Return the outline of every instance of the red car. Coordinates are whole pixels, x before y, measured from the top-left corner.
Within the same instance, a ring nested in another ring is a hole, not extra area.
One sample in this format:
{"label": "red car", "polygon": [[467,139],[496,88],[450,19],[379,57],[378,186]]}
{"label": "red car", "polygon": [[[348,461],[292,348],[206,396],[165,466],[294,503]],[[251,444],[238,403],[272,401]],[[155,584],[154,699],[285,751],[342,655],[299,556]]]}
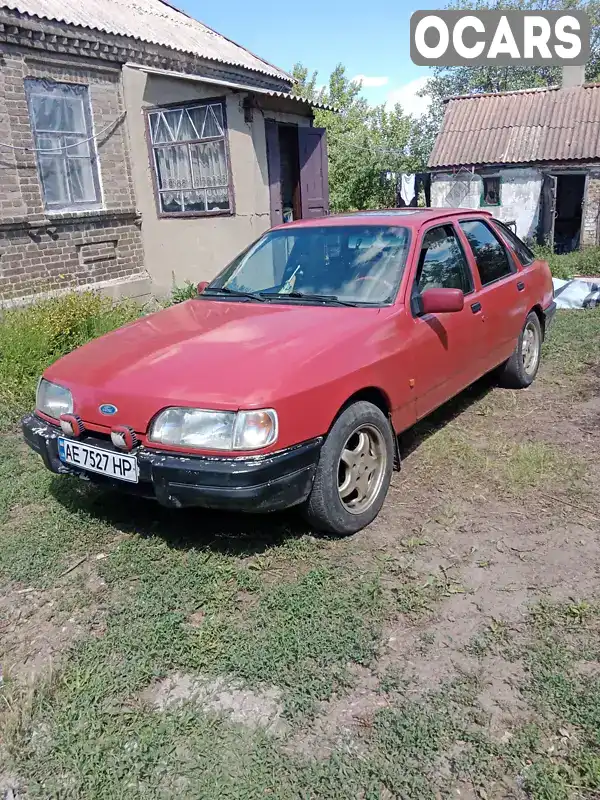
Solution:
{"label": "red car", "polygon": [[498,368],[505,386],[529,387],[538,370],[542,340],[556,309],[550,271],[512,231],[483,211],[436,209],[401,209],[363,212],[296,222],[272,229],[242,253],[209,284],[200,284],[198,297],[141,319],[91,342],[54,363],[39,382],[35,412],[23,420],[24,437],[52,472],[74,474],[150,497],[170,507],[197,506],[258,512],[300,506],[314,527],[337,534],[354,533],[373,521],[384,503],[394,466],[400,466],[396,436],[486,373]]}

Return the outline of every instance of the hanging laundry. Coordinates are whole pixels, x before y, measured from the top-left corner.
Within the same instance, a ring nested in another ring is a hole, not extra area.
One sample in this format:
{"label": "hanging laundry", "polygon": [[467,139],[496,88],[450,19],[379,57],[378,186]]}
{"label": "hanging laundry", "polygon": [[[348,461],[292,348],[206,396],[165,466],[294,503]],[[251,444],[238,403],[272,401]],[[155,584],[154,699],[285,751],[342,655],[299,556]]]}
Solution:
{"label": "hanging laundry", "polygon": [[415,191],[415,174],[401,174],[401,184],[400,195],[407,207],[414,203],[416,194]]}

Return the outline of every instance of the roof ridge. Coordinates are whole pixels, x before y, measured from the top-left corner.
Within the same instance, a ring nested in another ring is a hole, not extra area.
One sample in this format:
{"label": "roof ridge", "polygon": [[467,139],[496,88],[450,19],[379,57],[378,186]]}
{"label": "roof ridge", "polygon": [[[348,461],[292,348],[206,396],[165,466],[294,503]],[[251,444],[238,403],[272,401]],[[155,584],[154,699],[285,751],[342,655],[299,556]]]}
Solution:
{"label": "roof ridge", "polygon": [[551,91],[555,91],[561,88],[559,85],[552,85],[550,86],[523,88],[525,89],[508,90],[496,92],[487,92],[475,93],[477,92],[463,94],[451,95],[443,98],[443,102],[445,103],[451,100],[476,99],[488,97],[492,97],[519,94],[534,93]]}
{"label": "roof ridge", "polygon": [[564,87],[560,85],[553,85],[541,87],[534,87],[496,92],[468,93],[448,96],[443,98],[442,102],[446,103],[452,100],[462,100],[513,95],[532,93],[540,93],[554,91],[571,91],[575,89],[596,88],[600,87],[600,80],[593,82],[586,82],[578,86]]}

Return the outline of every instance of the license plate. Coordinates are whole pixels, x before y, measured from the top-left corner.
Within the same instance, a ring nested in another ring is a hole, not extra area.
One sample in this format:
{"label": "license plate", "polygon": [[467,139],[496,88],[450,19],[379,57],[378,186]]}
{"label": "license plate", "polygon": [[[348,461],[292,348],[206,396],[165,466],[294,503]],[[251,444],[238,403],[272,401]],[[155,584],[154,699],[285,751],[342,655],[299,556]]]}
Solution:
{"label": "license plate", "polygon": [[134,483],[138,483],[138,463],[135,457],[106,450],[64,438],[58,438],[58,451],[60,460],[67,464],[117,479]]}

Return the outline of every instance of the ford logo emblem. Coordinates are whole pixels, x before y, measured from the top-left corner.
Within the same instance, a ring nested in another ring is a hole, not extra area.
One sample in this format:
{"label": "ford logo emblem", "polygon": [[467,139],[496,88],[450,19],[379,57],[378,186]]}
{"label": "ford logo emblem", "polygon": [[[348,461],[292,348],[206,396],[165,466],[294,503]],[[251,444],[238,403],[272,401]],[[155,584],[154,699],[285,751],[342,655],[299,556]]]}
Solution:
{"label": "ford logo emblem", "polygon": [[117,413],[118,409],[115,405],[111,404],[103,404],[99,406],[99,411],[104,415],[109,415],[111,416]]}

